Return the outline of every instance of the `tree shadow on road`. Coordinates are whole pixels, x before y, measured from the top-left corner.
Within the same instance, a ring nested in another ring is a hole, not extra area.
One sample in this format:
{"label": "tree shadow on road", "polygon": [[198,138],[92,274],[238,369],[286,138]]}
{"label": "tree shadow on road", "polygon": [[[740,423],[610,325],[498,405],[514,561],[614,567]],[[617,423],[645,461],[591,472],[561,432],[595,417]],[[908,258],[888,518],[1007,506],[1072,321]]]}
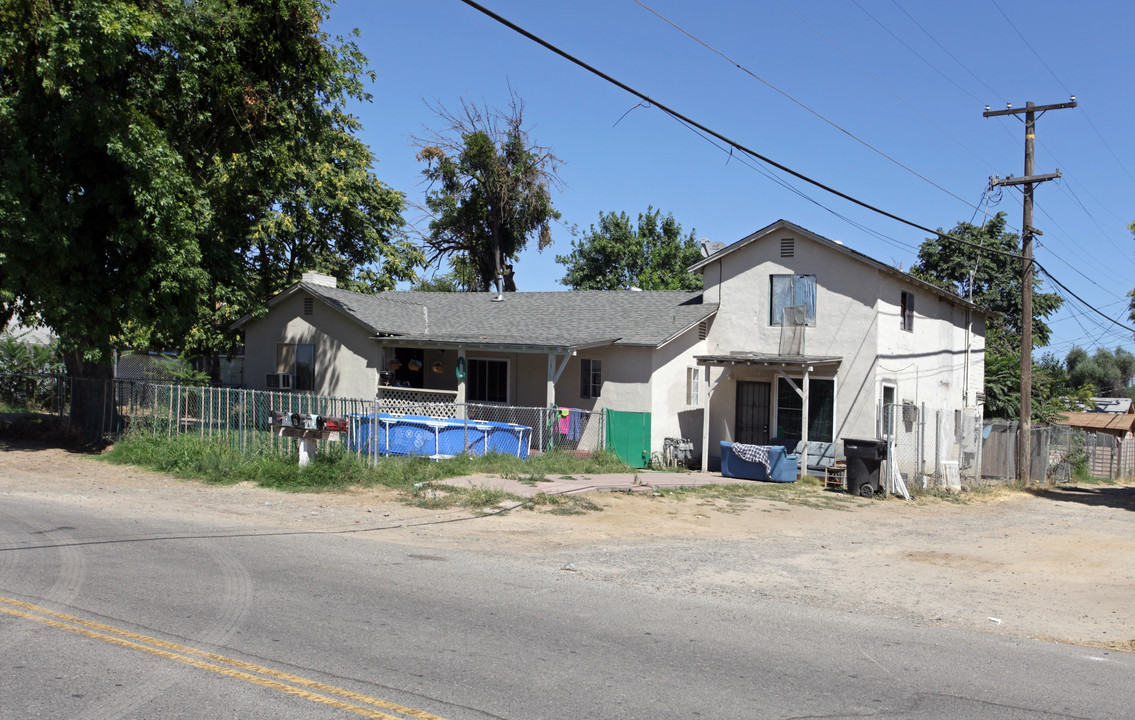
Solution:
{"label": "tree shadow on road", "polygon": [[1029,488],[1027,491],[1037,497],[1062,502],[1073,502],[1087,505],[1113,508],[1131,511],[1135,511],[1135,486],[1127,485],[1064,485],[1055,487]]}

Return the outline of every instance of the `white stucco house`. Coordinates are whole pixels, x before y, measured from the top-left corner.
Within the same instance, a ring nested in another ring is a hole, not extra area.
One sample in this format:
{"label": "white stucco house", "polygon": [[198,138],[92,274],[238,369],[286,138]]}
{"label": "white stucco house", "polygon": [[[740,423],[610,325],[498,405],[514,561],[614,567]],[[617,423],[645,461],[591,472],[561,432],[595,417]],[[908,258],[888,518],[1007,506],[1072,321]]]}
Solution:
{"label": "white stucco house", "polygon": [[715,467],[722,439],[757,444],[800,439],[837,444],[841,437],[876,437],[884,404],[909,402],[953,409],[977,404],[984,381],[984,312],[960,298],[782,219],[716,252],[691,267],[704,278],[702,291],[601,291],[490,293],[434,293],[394,291],[368,295],[336,289],[334,278],[312,273],[270,301],[267,315],[243,318],[233,326],[245,333],[245,385],[364,399],[387,393],[418,393],[431,400],[643,413],[648,416],[650,449],[660,450],[666,437],[691,439],[704,467]]}

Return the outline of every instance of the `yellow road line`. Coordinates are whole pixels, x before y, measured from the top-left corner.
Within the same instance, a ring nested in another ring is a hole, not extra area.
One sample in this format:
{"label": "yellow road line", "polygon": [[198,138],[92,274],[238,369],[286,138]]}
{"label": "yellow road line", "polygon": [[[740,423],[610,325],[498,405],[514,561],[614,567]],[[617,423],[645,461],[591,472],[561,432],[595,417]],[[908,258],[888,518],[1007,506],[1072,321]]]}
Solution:
{"label": "yellow road line", "polygon": [[[1,612],[124,647],[141,651],[302,697],[362,715],[387,720],[403,720],[375,710],[310,692],[286,684],[233,669],[239,668],[384,709],[421,720],[445,720],[440,717],[423,711],[399,705],[298,676],[190,647],[130,632],[122,629],[0,596],[0,602],[15,607],[7,608],[0,605]],[[233,666],[229,668],[195,659],[186,655],[203,658]],[[40,615],[53,617],[74,624],[70,625]],[[32,612],[24,612],[14,608],[23,608]],[[104,631],[96,632],[83,627]]]}

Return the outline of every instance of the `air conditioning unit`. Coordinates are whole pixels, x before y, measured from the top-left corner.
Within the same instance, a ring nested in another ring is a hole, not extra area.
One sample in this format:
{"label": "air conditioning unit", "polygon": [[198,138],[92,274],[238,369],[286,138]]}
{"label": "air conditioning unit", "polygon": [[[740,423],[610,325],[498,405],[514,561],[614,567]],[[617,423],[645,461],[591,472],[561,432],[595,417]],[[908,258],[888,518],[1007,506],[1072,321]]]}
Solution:
{"label": "air conditioning unit", "polygon": [[268,373],[266,376],[266,386],[268,389],[289,390],[294,388],[294,376],[287,373]]}

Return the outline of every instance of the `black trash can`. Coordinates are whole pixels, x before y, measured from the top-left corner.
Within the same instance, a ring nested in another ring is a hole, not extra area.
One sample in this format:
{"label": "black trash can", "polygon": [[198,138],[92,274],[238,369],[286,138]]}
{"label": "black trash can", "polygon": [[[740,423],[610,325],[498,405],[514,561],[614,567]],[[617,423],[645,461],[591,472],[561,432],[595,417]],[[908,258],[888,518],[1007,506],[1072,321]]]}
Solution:
{"label": "black trash can", "polygon": [[844,449],[847,471],[847,489],[850,494],[866,497],[870,497],[880,490],[879,476],[881,461],[886,457],[887,447],[885,440],[872,439],[843,438]]}

